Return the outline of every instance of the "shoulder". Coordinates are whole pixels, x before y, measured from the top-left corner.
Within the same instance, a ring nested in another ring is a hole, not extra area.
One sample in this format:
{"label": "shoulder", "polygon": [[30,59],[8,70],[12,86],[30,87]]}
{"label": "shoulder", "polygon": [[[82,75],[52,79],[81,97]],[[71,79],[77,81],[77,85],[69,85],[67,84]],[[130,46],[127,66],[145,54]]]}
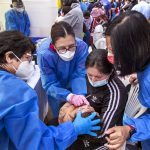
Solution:
{"label": "shoulder", "polygon": [[108,83],[108,85],[110,89],[115,91],[119,93],[126,93],[126,89],[124,85],[120,79],[119,79],[117,75],[113,75],[115,76],[110,77],[110,79]]}
{"label": "shoulder", "polygon": [[88,48],[87,44],[82,40],[80,38],[76,38],[76,42],[77,46],[86,47]]}
{"label": "shoulder", "polygon": [[83,52],[87,52],[88,54],[88,47],[86,43],[82,40],[78,38],[76,38],[76,42],[77,50],[78,53]]}
{"label": "shoulder", "polygon": [[51,40],[49,38],[45,38],[47,39],[43,39],[38,45],[37,48],[36,52],[37,50],[37,55],[38,63],[40,63],[42,65],[48,64],[51,65],[49,64],[53,65],[53,63],[57,62],[57,61],[59,57],[57,53],[58,52],[56,52],[50,48],[50,44]]}
{"label": "shoulder", "polygon": [[4,14],[8,16],[9,15],[15,14],[13,13],[15,12],[11,9],[9,10]]}
{"label": "shoulder", "polygon": [[78,15],[79,13],[82,14],[83,14],[81,8],[79,4],[73,4],[71,5],[72,9],[68,12],[70,13]]}
{"label": "shoulder", "polygon": [[138,77],[139,83],[141,87],[144,86],[145,88],[149,88],[150,86],[150,65],[148,65],[143,72],[138,73]]}
{"label": "shoulder", "polygon": [[55,54],[51,48],[50,50],[50,45],[51,39],[49,38],[43,38],[45,39],[41,39],[37,44],[37,49],[36,50],[38,55],[42,55],[51,54]]}
{"label": "shoulder", "polygon": [[5,101],[9,100],[12,103],[17,103],[23,101],[28,101],[28,99],[32,99],[32,97],[36,97],[36,95],[35,91],[28,86],[23,80],[19,79],[14,75],[5,71],[0,71],[0,90],[1,88],[0,95],[0,99],[7,100]]}

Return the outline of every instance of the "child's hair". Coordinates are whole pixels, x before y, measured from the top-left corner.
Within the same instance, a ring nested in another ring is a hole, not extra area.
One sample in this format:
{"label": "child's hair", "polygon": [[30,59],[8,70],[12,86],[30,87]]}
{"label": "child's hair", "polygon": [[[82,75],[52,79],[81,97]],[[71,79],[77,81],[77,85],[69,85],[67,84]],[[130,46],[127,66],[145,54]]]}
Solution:
{"label": "child's hair", "polygon": [[83,14],[84,18],[89,17],[90,17],[90,12],[89,11],[85,11]]}

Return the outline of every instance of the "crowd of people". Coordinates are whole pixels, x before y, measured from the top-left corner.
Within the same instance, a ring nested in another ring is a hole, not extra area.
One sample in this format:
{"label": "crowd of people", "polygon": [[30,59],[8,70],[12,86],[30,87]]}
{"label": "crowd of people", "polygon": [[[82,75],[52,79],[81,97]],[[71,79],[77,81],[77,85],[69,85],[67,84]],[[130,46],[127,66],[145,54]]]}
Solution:
{"label": "crowd of people", "polygon": [[[11,7],[5,14],[5,30],[0,32],[0,132],[0,149],[5,150],[44,150],[66,150],[125,150],[126,146],[126,141],[137,143],[141,143],[142,150],[150,150],[150,101],[149,103],[150,95],[149,89],[150,77],[150,5],[144,0],[138,2],[135,0],[111,0],[58,0],[58,16],[52,26],[49,37],[43,39],[35,45],[30,36],[30,20],[22,0],[12,0]],[[148,109],[137,118],[132,118],[127,116],[124,120],[126,102],[129,101],[127,89],[120,78],[130,76],[130,80],[131,84],[139,84],[138,101]],[[29,80],[33,80],[32,84],[38,83],[43,91],[37,89],[29,84]],[[45,120],[48,112],[47,103],[52,114],[49,120]]]}

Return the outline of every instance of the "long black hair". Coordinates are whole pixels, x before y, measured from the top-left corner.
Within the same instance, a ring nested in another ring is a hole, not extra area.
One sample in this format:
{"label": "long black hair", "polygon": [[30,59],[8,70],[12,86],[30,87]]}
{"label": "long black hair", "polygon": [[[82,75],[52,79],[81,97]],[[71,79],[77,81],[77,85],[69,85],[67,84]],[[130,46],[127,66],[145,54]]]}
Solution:
{"label": "long black hair", "polygon": [[150,63],[150,25],[144,16],[140,13],[136,11],[131,11],[126,13],[123,17],[120,16],[118,17],[122,17],[120,21],[113,29],[111,33],[111,42],[115,57],[115,63],[116,67],[120,70],[120,75],[123,76],[131,74],[135,72],[140,72],[144,70],[146,66]]}

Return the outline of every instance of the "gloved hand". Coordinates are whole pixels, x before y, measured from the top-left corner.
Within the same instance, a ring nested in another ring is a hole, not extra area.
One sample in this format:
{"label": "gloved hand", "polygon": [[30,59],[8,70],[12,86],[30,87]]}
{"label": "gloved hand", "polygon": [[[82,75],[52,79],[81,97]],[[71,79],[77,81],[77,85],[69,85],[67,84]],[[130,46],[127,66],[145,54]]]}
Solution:
{"label": "gloved hand", "polygon": [[80,110],[77,114],[77,115],[73,123],[73,124],[75,128],[75,130],[78,135],[87,134],[91,135],[92,136],[96,136],[98,135],[94,132],[92,132],[93,130],[96,131],[101,129],[101,127],[96,124],[100,123],[100,119],[93,120],[96,115],[96,113],[94,112],[89,116],[85,118],[84,119],[81,115],[81,114]]}
{"label": "gloved hand", "polygon": [[70,98],[68,99],[68,103],[69,102],[75,106],[88,105],[89,105],[89,103],[86,98],[82,95],[79,95],[71,94]]}

